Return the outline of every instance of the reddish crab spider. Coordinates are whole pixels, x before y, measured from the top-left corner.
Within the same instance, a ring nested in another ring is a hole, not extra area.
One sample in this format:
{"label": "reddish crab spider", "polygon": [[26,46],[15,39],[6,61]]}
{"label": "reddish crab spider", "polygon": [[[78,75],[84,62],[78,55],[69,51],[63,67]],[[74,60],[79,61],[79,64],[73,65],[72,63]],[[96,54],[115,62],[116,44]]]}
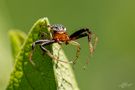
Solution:
{"label": "reddish crab spider", "polygon": [[[75,32],[69,36],[66,31],[66,29],[63,25],[59,24],[55,24],[53,25],[49,25],[47,26],[50,30],[52,34],[52,39],[43,39],[35,41],[32,45],[32,51],[33,51],[34,51],[35,45],[39,44],[42,51],[47,53],[51,58],[56,59],[51,53],[50,51],[45,48],[45,46],[55,43],[59,43],[60,44],[65,43],[66,45],[71,44],[76,46],[77,48],[76,57],[71,63],[75,64],[77,59],[78,59],[80,50],[80,45],[79,43],[74,40],[76,40],[83,37],[87,37],[88,39],[89,49],[91,54],[92,54],[94,50],[94,46],[93,48],[91,41],[92,33],[88,28],[83,28]],[[30,56],[30,60],[32,60],[32,54],[33,52],[31,54]],[[96,39],[97,41],[97,36]],[[57,60],[60,61],[62,60]],[[62,62],[64,62],[63,60]]]}

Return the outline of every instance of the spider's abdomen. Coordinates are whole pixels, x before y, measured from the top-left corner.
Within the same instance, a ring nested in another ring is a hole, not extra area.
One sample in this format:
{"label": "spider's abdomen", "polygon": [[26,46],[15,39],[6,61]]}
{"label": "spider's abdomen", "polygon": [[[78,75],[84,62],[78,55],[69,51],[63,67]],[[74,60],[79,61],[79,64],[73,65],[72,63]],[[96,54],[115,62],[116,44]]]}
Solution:
{"label": "spider's abdomen", "polygon": [[54,40],[59,41],[65,42],[69,41],[69,35],[68,37],[67,33],[54,33],[53,38]]}

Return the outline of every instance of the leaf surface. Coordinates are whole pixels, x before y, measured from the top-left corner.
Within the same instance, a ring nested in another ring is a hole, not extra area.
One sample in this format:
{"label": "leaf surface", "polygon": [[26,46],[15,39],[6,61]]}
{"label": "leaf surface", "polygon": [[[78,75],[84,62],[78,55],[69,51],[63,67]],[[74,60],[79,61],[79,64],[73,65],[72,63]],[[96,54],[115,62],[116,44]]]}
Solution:
{"label": "leaf surface", "polygon": [[[49,56],[40,49],[39,45],[36,45],[32,58],[32,61],[36,64],[34,65],[30,62],[29,58],[31,51],[31,44],[35,41],[43,38],[41,37],[42,33],[43,32],[47,33],[45,37],[46,38],[51,38],[51,36],[50,32],[46,26],[49,25],[49,22],[47,18],[43,18],[41,19],[40,19],[34,24],[27,37],[22,47],[22,48],[16,58],[14,68],[12,73],[11,74],[9,84],[7,87],[7,90],[79,90],[71,67],[69,64],[61,62],[58,62],[49,57]],[[58,56],[60,60],[68,61],[62,50],[59,51],[60,46],[57,44],[53,44],[55,45],[49,45],[45,47],[50,51],[56,56]]]}

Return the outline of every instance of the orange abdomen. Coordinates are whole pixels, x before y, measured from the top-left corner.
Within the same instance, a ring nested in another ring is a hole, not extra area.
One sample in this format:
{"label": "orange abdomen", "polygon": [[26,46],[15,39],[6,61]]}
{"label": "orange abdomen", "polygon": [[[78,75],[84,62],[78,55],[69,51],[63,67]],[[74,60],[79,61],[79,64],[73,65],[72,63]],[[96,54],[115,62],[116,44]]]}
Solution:
{"label": "orange abdomen", "polygon": [[53,38],[55,40],[64,42],[69,41],[69,37],[68,37],[67,33],[54,33]]}

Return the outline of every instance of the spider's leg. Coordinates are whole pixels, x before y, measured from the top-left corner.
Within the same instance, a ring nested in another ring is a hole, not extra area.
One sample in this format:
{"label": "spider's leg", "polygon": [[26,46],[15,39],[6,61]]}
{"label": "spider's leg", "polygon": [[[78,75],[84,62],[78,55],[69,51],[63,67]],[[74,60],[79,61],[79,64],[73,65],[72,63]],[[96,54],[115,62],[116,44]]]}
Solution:
{"label": "spider's leg", "polygon": [[36,64],[32,61],[32,57],[35,47],[35,45],[40,44],[49,40],[38,40],[33,43],[32,44],[32,50],[29,57],[30,62],[34,65]]}
{"label": "spider's leg", "polygon": [[58,59],[60,58],[54,56],[51,52],[44,47],[44,46],[49,45],[56,42],[55,40],[50,40],[46,42],[45,42],[40,45],[40,47],[45,53],[46,51],[46,54],[52,58],[54,60],[55,60],[66,63],[71,63],[69,62],[64,61]]}
{"label": "spider's leg", "polygon": [[80,48],[81,50],[80,45],[78,42],[72,40],[68,42],[68,43],[77,47],[76,58],[71,62],[74,64],[75,64],[80,54]]}
{"label": "spider's leg", "polygon": [[47,56],[49,56],[54,59],[54,57],[52,53],[43,46],[49,45],[55,42],[55,40],[49,40],[47,41],[42,43],[40,46],[41,49],[49,55]]}
{"label": "spider's leg", "polygon": [[[88,28],[83,29],[85,28],[81,29],[78,31],[77,31],[74,33],[70,35],[70,40],[75,40],[80,38],[85,37],[87,36],[88,38],[89,48],[91,55],[94,51],[94,49],[91,41],[92,33]],[[96,40],[98,39],[94,39]],[[96,42],[98,41],[94,41]],[[95,45],[97,44],[93,44]],[[96,46],[94,46],[94,47],[95,47]]]}

